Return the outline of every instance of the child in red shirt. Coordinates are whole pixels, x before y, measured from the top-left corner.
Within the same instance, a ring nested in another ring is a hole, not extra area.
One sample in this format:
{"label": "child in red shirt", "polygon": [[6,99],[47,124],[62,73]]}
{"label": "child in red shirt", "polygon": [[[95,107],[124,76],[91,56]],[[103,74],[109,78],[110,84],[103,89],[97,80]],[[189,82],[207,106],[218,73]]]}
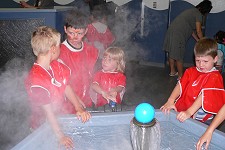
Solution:
{"label": "child in red shirt", "polygon": [[117,47],[109,47],[104,53],[102,61],[102,70],[98,71],[94,76],[93,82],[91,86],[95,93],[97,93],[97,97],[93,96],[92,99],[95,104],[97,107],[102,106],[106,104],[111,100],[119,104],[121,103],[123,95],[125,91],[126,81],[126,76],[124,75],[125,65],[124,53],[122,49]]}
{"label": "child in red shirt", "polygon": [[[83,41],[83,39],[86,33],[87,33],[88,17],[80,12],[75,10],[71,10],[66,17],[66,23],[64,27],[65,32],[67,36],[67,39],[62,43],[61,44],[61,52],[59,58],[68,65],[68,66],[71,70],[71,74],[72,74],[71,78],[70,83],[72,87],[75,92],[83,102],[87,108],[92,106],[92,102],[89,94],[90,88],[90,84],[92,77],[92,73],[93,69],[98,57],[98,51],[94,46],[90,45],[86,42]],[[75,111],[74,107],[70,107],[73,105],[69,102],[68,105],[67,110],[71,112],[69,113],[74,113]]]}
{"label": "child in red shirt", "polygon": [[165,104],[160,108],[164,113],[168,113],[172,109],[179,112],[177,116],[177,119],[182,122],[191,117],[191,116],[195,119],[205,123],[210,124],[214,114],[216,114],[225,102],[224,96],[225,94],[223,82],[223,79],[220,73],[214,66],[218,59],[217,54],[217,45],[216,41],[212,39],[205,38],[198,41],[195,46],[194,50],[196,67],[191,67],[187,69],[182,77],[178,82],[176,86]]}
{"label": "child in red shirt", "polygon": [[106,49],[115,41],[115,37],[107,25],[107,7],[104,5],[96,5],[91,13],[91,19],[92,23],[88,25],[88,30],[86,36],[87,40],[99,50],[99,57],[100,61],[103,57],[103,54]]}
{"label": "child in red shirt", "polygon": [[47,119],[56,135],[59,140],[60,144],[64,145],[67,148],[73,148],[73,142],[71,138],[65,135],[61,130],[58,121],[57,123],[56,115],[67,113],[67,112],[64,108],[64,104],[67,100],[71,102],[75,108],[77,112],[77,116],[84,122],[88,121],[91,115],[86,111],[82,105],[81,101],[76,95],[68,83],[70,76],[70,69],[65,65],[57,60],[60,53],[60,33],[49,27],[43,26],[38,28],[33,33],[31,43],[34,53],[37,57],[36,61],[30,71],[25,81],[26,89],[29,97],[31,108],[31,128],[34,129],[38,128]]}

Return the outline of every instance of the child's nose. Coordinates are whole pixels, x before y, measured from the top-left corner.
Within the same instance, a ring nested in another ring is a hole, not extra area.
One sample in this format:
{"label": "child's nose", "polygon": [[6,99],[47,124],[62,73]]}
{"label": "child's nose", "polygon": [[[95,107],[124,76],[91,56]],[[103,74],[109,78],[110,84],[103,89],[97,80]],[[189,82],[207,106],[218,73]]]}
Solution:
{"label": "child's nose", "polygon": [[102,61],[103,64],[106,64],[106,60],[104,58]]}
{"label": "child's nose", "polygon": [[203,66],[205,64],[202,62],[200,62],[200,66]]}
{"label": "child's nose", "polygon": [[74,34],[75,39],[78,35],[78,33],[74,33]]}

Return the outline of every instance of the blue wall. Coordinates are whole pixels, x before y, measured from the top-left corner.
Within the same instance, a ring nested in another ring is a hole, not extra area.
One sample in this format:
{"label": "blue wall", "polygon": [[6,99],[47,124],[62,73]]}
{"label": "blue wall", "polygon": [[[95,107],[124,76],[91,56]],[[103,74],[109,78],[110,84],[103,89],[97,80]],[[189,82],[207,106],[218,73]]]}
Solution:
{"label": "blue wall", "polygon": [[[172,1],[170,5],[171,9],[171,11],[167,10],[154,10],[150,8],[146,7],[145,10],[145,21],[144,26],[146,31],[150,30],[144,38],[139,40],[140,45],[144,46],[145,48],[146,53],[142,56],[145,61],[150,62],[162,63],[166,61],[165,53],[163,52],[162,47],[163,42],[164,38],[167,28],[169,25],[169,19],[171,23],[172,22],[174,18],[180,14],[183,11],[190,8],[194,7],[196,7],[191,4],[185,1],[177,0],[176,1]],[[225,11],[221,11],[223,12],[216,13],[212,13],[208,14],[205,27],[205,36],[213,38],[217,31],[221,30],[225,31]],[[185,55],[184,59],[184,63],[191,64],[193,63],[193,52],[194,46],[196,42],[191,36],[186,47]]]}
{"label": "blue wall", "polygon": [[139,38],[136,40],[139,44],[140,47],[144,48],[145,52],[142,56],[142,61],[149,62],[160,63],[164,63],[165,61],[165,54],[163,50],[162,49],[164,38],[167,28],[168,14],[168,10],[161,10],[161,11],[150,9],[147,7],[145,7],[144,24],[144,33],[143,37]]}

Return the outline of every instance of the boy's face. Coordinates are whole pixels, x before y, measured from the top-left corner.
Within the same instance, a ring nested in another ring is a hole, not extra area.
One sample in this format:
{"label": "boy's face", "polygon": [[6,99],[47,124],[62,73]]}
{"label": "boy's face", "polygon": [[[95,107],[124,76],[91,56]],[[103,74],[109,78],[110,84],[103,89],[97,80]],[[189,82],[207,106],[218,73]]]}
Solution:
{"label": "boy's face", "polygon": [[66,28],[65,26],[64,28],[66,35],[67,33],[67,38],[68,42],[74,46],[81,43],[83,38],[85,35],[87,31],[87,29],[77,29],[70,27]]}
{"label": "boy's face", "polygon": [[196,67],[203,72],[207,72],[211,70],[214,66],[214,65],[217,61],[218,57],[216,56],[213,60],[213,57],[208,55],[206,56],[196,56],[195,59]]}

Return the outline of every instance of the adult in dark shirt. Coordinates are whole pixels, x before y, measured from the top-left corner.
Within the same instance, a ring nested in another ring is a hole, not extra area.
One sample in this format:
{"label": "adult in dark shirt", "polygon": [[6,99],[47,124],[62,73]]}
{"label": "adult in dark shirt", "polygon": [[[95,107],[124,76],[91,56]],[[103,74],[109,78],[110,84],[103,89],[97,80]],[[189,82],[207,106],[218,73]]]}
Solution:
{"label": "adult in dark shirt", "polygon": [[35,0],[34,5],[31,5],[24,1],[20,1],[21,7],[26,8],[49,8],[54,7],[54,0]]}
{"label": "adult in dark shirt", "polygon": [[[208,0],[204,0],[196,6],[192,8],[188,9],[184,11],[173,20],[168,29],[165,37],[163,49],[168,53],[170,69],[170,76],[177,76],[178,74],[178,79],[182,78],[183,72],[183,60],[186,44],[191,35],[192,35],[195,40],[197,41],[202,38],[203,38],[202,26],[203,20],[203,16],[205,16],[210,12],[212,8],[212,2]],[[177,67],[177,71],[176,72],[175,66]]]}

